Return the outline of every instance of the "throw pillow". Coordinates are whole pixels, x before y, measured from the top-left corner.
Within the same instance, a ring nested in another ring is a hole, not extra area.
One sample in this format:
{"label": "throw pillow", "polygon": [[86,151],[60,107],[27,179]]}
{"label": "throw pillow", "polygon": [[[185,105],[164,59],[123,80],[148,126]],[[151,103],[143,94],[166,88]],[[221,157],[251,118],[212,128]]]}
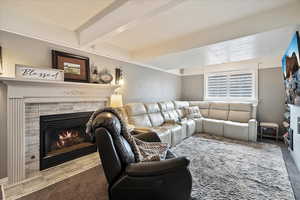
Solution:
{"label": "throw pillow", "polygon": [[198,106],[191,106],[193,107],[188,107],[184,108],[186,117],[189,118],[201,118],[202,116],[200,112],[200,110]]}

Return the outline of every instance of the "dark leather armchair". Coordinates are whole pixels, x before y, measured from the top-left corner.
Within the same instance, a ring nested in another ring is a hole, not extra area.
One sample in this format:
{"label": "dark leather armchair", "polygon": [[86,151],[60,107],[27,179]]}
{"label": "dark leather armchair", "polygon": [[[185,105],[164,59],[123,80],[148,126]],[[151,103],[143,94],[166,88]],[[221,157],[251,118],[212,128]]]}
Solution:
{"label": "dark leather armchair", "polygon": [[[113,113],[107,112],[102,112],[96,116],[93,122],[92,128],[96,138],[96,141],[101,159],[103,168],[109,185],[108,191],[110,200],[186,200],[190,199],[192,183],[192,178],[188,168],[189,160],[184,157],[176,157],[170,152],[168,152],[166,160],[162,161],[144,162],[136,163],[134,154],[129,144],[122,135],[123,134],[121,122]],[[156,133],[150,132],[146,132],[135,135],[140,139],[151,142],[156,142],[160,140]]]}

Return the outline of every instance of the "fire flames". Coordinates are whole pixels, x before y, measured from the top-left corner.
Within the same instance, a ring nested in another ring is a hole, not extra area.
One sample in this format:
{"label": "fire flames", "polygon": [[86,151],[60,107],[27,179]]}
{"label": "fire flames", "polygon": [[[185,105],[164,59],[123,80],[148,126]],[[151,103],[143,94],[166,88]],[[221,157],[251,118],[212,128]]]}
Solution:
{"label": "fire flames", "polygon": [[58,135],[58,141],[56,143],[57,148],[61,148],[71,146],[77,144],[79,144],[81,142],[82,138],[80,137],[80,133],[77,131],[71,130],[67,130],[62,132]]}

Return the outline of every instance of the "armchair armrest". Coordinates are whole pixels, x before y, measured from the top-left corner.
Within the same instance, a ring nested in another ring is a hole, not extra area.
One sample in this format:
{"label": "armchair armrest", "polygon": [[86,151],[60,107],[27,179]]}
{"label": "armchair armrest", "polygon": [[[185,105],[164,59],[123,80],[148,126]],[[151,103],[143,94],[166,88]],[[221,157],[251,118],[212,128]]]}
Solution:
{"label": "armchair armrest", "polygon": [[249,140],[255,142],[257,141],[257,123],[256,119],[251,119],[248,121],[249,129]]}
{"label": "armchair armrest", "polygon": [[135,163],[131,164],[126,168],[125,173],[130,176],[136,176],[134,177],[145,176],[156,176],[170,173],[171,172],[178,169],[187,168],[189,164],[189,160],[187,158],[183,157],[178,157],[176,158],[160,161],[147,162]]}

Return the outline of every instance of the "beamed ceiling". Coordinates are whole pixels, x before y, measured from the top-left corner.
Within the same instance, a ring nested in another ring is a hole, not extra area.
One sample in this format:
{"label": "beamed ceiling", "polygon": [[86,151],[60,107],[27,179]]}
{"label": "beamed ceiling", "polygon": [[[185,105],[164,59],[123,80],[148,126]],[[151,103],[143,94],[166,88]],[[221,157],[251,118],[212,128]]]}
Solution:
{"label": "beamed ceiling", "polygon": [[92,53],[163,70],[171,70],[183,68],[199,67],[260,58],[268,56],[279,56],[287,46],[291,35],[300,23],[300,2],[296,0],[151,0],[70,0],[66,1],[56,0],[0,0],[0,30],[11,32]]}

